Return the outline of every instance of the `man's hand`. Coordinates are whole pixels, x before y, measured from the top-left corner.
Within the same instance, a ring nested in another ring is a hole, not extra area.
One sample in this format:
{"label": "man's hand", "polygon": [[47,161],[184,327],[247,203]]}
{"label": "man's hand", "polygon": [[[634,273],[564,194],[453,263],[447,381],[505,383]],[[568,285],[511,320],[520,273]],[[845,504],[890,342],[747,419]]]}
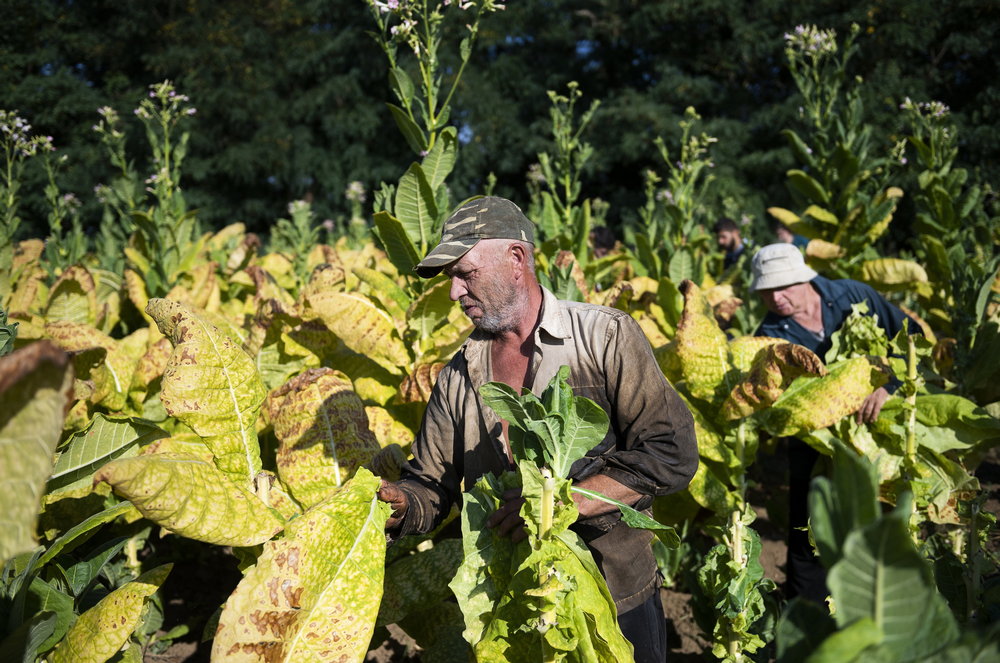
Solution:
{"label": "man's hand", "polygon": [[514,544],[527,538],[527,533],[524,527],[524,521],[519,514],[520,509],[526,500],[521,496],[520,490],[513,489],[504,492],[501,498],[503,502],[502,506],[487,518],[487,526],[491,528],[498,528],[498,534],[502,536],[509,536]]}
{"label": "man's hand", "polygon": [[399,526],[408,509],[408,499],[406,493],[399,488],[395,483],[388,482],[383,479],[377,494],[379,499],[390,504],[393,509],[393,514],[388,520],[386,524],[386,529],[392,529]]}
{"label": "man's hand", "polygon": [[880,387],[865,399],[858,411],[854,414],[857,424],[874,422],[878,417],[881,410],[884,404],[890,395],[884,387]]}

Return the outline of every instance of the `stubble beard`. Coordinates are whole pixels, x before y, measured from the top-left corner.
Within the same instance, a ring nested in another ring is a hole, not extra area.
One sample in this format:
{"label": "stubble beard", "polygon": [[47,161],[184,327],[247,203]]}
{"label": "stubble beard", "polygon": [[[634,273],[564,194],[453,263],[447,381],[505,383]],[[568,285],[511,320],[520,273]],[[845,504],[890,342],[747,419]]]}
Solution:
{"label": "stubble beard", "polygon": [[488,304],[482,300],[476,299],[475,304],[482,312],[478,319],[472,320],[475,327],[481,331],[493,337],[517,330],[519,314],[527,303],[527,294],[508,284],[497,287],[502,291],[496,293],[496,297],[490,297],[497,302]]}

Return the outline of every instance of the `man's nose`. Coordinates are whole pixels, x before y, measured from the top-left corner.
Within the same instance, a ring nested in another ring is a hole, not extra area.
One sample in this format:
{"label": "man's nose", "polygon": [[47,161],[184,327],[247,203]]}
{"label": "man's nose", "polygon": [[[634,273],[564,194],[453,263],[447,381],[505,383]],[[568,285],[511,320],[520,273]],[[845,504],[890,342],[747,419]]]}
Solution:
{"label": "man's nose", "polygon": [[461,296],[467,293],[464,283],[459,278],[453,278],[451,282],[449,294],[450,299],[457,302]]}

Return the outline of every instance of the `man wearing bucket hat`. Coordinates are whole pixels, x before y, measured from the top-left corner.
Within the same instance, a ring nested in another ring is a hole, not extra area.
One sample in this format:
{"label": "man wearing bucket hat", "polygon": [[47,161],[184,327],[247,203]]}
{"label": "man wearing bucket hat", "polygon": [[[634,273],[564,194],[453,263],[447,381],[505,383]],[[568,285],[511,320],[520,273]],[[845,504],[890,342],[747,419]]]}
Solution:
{"label": "man wearing bucket hat", "polygon": [[[753,257],[751,290],[757,292],[768,312],[755,335],[779,338],[807,347],[822,359],[832,346],[831,338],[852,312],[852,305],[863,302],[868,304],[868,315],[877,316],[877,322],[891,340],[900,330],[907,319],[909,333],[920,333],[917,323],[887,301],[870,286],[850,279],[829,280],[823,277],[805,264],[801,251],[791,242],[763,246]],[[786,590],[789,598],[799,595],[822,604],[828,594],[825,582],[826,572],[813,553],[805,528],[808,523],[808,489],[818,452],[800,440],[789,437],[789,528]],[[874,421],[888,397],[898,389],[900,382],[894,378],[885,387],[881,387],[867,397],[855,415],[858,423]]]}
{"label": "man wearing bucket hat", "polygon": [[[661,374],[645,336],[631,317],[616,309],[559,300],[539,284],[534,275],[534,226],[513,202],[499,197],[483,197],[464,204],[445,222],[440,243],[414,268],[418,275],[428,279],[443,271],[451,280],[451,298],[459,302],[476,329],[439,375],[412,450],[414,458],[398,483],[383,482],[379,496],[394,507],[387,529],[392,537],[432,530],[461,498],[461,490],[489,472],[499,475],[513,467],[506,425],[482,400],[478,388],[489,381],[503,381],[519,392],[526,387],[539,394],[563,364],[570,366],[569,382],[576,394],[592,399],[608,413],[611,423],[607,437],[571,468],[573,482],[643,510],[650,506],[654,497],[684,489],[693,475],[698,461],[692,415],[679,396]],[[659,574],[650,546],[651,534],[625,526],[615,508],[600,501],[578,499],[579,517],[573,528],[585,540],[606,579],[617,608],[622,632],[634,644],[636,661],[663,661],[666,655],[666,626],[659,598]],[[523,539],[519,495],[505,495],[507,501],[487,522],[501,534]]]}

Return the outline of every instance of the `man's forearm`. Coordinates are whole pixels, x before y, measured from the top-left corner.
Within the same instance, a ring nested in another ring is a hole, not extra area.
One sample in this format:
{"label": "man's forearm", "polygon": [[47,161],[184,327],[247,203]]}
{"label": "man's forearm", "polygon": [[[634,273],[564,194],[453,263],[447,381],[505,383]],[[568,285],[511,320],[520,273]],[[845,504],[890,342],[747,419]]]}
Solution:
{"label": "man's forearm", "polygon": [[[605,475],[598,474],[587,478],[574,485],[600,494],[631,506],[642,498],[642,494]],[[579,512],[579,519],[587,518],[617,511],[618,507],[601,500],[591,499],[577,493],[573,493],[573,498]]]}

